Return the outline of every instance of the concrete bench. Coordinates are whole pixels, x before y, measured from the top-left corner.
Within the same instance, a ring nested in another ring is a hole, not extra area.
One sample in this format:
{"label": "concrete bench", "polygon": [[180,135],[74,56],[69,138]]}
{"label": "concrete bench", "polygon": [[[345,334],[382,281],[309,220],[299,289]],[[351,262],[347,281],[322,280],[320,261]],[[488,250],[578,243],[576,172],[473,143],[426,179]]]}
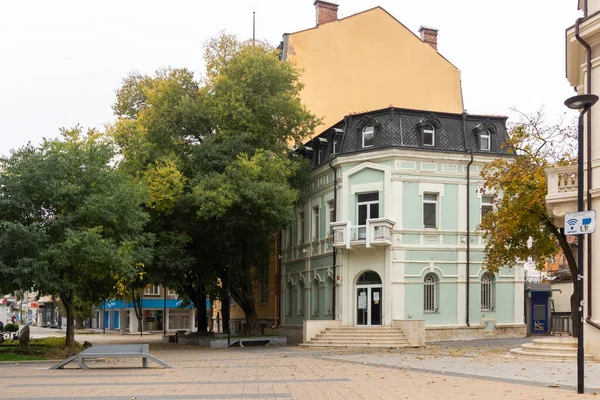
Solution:
{"label": "concrete bench", "polygon": [[89,348],[54,365],[50,368],[51,370],[63,368],[63,367],[71,362],[76,360],[81,369],[89,369],[83,360],[88,359],[123,358],[124,357],[133,358],[142,358],[142,367],[147,369],[148,365],[147,360],[149,359],[154,361],[165,368],[173,368],[172,366],[154,356],[149,354],[149,344],[125,344],[123,345],[96,345]]}

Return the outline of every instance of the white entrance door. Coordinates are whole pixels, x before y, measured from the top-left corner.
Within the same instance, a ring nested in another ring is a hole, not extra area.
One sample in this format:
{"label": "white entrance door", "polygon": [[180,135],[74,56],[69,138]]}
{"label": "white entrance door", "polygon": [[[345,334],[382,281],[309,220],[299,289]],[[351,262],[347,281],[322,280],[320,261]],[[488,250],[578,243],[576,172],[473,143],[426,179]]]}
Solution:
{"label": "white entrance door", "polygon": [[376,285],[356,285],[356,325],[361,326],[382,325],[382,284]]}

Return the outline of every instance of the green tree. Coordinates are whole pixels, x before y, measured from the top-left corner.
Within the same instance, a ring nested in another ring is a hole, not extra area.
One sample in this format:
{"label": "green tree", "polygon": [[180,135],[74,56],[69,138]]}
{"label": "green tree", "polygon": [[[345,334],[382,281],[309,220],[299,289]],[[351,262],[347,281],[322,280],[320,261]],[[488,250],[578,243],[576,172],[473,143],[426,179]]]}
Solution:
{"label": "green tree", "polygon": [[219,280],[226,284],[231,271],[233,295],[245,312],[249,331],[255,332],[259,330],[254,299],[252,268],[265,268],[267,264],[270,236],[291,222],[292,210],[307,175],[307,164],[299,158],[291,157],[289,146],[311,134],[318,121],[302,104],[299,97],[302,88],[299,71],[291,64],[279,61],[276,50],[265,44],[254,46],[242,42],[233,36],[224,34],[207,42],[205,54],[207,73],[201,82],[196,81],[188,70],[161,70],[153,77],[131,75],[124,83],[114,108],[119,120],[110,130],[124,157],[123,166],[149,187],[150,198],[146,205],[151,216],[150,227],[158,239],[154,268],[164,273],[170,284],[181,289],[199,311],[199,332],[206,329],[205,301],[207,294],[220,291],[215,287]]}
{"label": "green tree", "polygon": [[149,260],[152,238],[142,232],[147,217],[140,207],[146,197],[139,185],[134,185],[126,175],[116,170],[114,148],[93,130],[85,133],[79,128],[69,130],[63,130],[61,139],[45,140],[37,147],[29,145],[12,152],[9,157],[1,160],[0,187],[0,274],[2,283],[9,289],[33,289],[40,292],[59,296],[67,315],[66,346],[72,348],[74,341],[74,322],[76,297],[85,302],[97,303],[108,296],[114,288],[118,276],[134,276],[137,272],[137,266]]}
{"label": "green tree", "polygon": [[482,170],[482,175],[485,180],[484,192],[495,194],[495,208],[483,217],[481,227],[486,241],[484,261],[488,270],[496,272],[501,268],[514,265],[531,257],[539,270],[543,269],[548,258],[556,255],[560,247],[565,255],[573,278],[574,293],[571,298],[571,311],[574,322],[577,314],[577,267],[571,246],[564,233],[564,229],[557,226],[547,210],[545,200],[547,189],[545,170],[550,167],[571,165],[575,160],[569,150],[576,148],[576,133],[574,125],[565,126],[562,120],[555,124],[546,124],[543,109],[532,115],[520,114],[521,120],[510,129],[510,138],[507,145],[514,157],[498,159],[486,165]]}

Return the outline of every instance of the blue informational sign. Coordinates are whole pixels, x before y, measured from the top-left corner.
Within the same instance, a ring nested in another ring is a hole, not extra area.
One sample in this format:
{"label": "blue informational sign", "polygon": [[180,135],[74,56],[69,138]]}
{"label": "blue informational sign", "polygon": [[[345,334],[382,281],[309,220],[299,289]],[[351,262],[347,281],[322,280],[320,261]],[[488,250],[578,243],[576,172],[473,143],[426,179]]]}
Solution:
{"label": "blue informational sign", "polygon": [[571,213],[567,213],[564,218],[565,234],[568,235],[575,235],[590,234],[595,231],[595,222],[596,216],[595,211],[591,210],[592,211],[586,211]]}

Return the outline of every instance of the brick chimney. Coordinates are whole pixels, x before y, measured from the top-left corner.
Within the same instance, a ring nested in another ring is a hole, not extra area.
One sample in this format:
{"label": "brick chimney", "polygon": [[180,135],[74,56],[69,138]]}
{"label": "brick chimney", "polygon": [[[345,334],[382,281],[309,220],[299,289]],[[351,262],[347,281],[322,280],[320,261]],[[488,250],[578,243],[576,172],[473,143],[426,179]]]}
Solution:
{"label": "brick chimney", "polygon": [[338,5],[331,2],[324,1],[320,0],[316,0],[314,3],[316,10],[316,26],[322,25],[331,22],[338,21]]}
{"label": "brick chimney", "polygon": [[437,41],[438,29],[422,26],[419,29],[420,36],[422,41],[428,44],[437,51]]}

